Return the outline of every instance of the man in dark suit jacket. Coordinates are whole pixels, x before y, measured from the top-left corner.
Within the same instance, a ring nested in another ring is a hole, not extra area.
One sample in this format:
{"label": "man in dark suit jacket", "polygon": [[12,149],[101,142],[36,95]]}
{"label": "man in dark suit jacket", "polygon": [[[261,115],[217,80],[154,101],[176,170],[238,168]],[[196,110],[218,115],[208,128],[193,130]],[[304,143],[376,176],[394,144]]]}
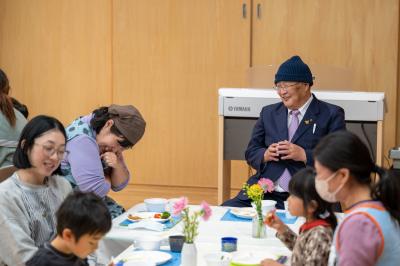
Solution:
{"label": "man in dark suit jacket", "polygon": [[[310,92],[313,84],[313,78],[309,67],[303,62],[299,56],[293,56],[280,66],[275,76],[275,88],[281,98],[281,102],[263,107],[259,118],[254,127],[245,155],[248,164],[258,171],[246,182],[250,185],[256,183],[262,177],[271,179],[275,185],[275,191],[264,194],[264,199],[277,200],[277,208],[283,208],[283,203],[288,197],[288,189],[287,185],[292,175],[307,165],[314,166],[312,151],[322,137],[332,132],[345,129],[344,110],[340,107],[319,100]],[[251,206],[251,202],[242,189],[236,197],[221,204],[225,206],[245,207]]]}

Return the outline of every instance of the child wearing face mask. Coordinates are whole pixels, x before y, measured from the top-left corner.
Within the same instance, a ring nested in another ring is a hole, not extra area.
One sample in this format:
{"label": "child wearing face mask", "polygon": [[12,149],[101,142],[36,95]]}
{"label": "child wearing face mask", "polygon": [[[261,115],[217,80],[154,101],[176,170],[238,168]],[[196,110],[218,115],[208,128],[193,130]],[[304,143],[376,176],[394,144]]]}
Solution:
{"label": "child wearing face mask", "polygon": [[[333,232],[337,224],[336,218],[332,210],[332,204],[325,201],[318,195],[315,189],[315,173],[312,168],[308,167],[296,173],[291,179],[289,185],[289,191],[290,195],[288,199],[289,212],[295,216],[301,216],[306,218],[306,222],[300,228],[299,236],[295,234],[288,226],[284,224],[274,212],[270,212],[266,217],[265,224],[277,230],[276,236],[292,251],[291,261],[291,265],[305,265],[309,266],[318,265],[326,265],[328,261],[329,253],[332,240]],[[275,261],[270,259],[266,259],[261,262],[261,266],[267,266],[282,265]]]}
{"label": "child wearing face mask", "polygon": [[[354,266],[369,265],[399,265],[400,258],[400,179],[399,172],[384,169],[375,165],[366,146],[355,134],[343,131],[333,133],[323,138],[314,151],[315,166],[317,174],[315,183],[318,194],[324,199],[330,202],[340,202],[345,209],[345,217],[338,227],[335,233],[329,260],[329,265],[350,265]],[[375,183],[372,177],[374,173],[379,174],[379,181]]]}

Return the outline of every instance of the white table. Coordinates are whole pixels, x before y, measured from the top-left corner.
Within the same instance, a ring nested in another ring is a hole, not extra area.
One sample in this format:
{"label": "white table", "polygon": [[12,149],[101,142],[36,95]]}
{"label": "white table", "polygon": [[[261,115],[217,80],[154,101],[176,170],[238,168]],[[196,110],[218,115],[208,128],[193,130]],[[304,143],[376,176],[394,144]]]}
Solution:
{"label": "white table", "polygon": [[[238,238],[238,251],[248,251],[261,252],[265,253],[266,257],[280,255],[290,255],[290,251],[275,237],[275,230],[267,227],[267,237],[263,239],[256,239],[251,236],[251,232],[252,222],[220,221],[228,209],[227,207],[212,207],[213,214],[207,222],[200,218],[199,233],[195,241],[198,252],[198,266],[206,265],[204,259],[204,255],[210,252],[220,251],[221,247],[221,237],[229,236]],[[120,227],[119,223],[126,219],[127,215],[138,211],[145,210],[142,205],[136,205],[120,216],[113,220],[113,226],[111,230],[104,238],[99,249],[103,259],[109,260],[111,256],[115,257],[122,252],[130,252],[132,243],[135,238],[144,234],[160,236],[166,238],[170,235],[181,234],[182,230],[182,222],[170,229],[162,232],[157,232],[146,230],[134,230]],[[304,220],[298,218],[296,224],[289,225],[296,233]],[[190,208],[195,210],[200,207],[191,205]]]}

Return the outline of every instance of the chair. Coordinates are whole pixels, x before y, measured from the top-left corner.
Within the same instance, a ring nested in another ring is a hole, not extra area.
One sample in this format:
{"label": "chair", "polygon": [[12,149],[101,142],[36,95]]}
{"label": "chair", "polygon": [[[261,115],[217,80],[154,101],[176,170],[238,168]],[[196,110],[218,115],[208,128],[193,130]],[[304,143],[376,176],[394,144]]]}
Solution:
{"label": "chair", "polygon": [[12,175],[17,169],[17,168],[12,165],[8,166],[2,167],[0,169],[0,182],[2,182]]}

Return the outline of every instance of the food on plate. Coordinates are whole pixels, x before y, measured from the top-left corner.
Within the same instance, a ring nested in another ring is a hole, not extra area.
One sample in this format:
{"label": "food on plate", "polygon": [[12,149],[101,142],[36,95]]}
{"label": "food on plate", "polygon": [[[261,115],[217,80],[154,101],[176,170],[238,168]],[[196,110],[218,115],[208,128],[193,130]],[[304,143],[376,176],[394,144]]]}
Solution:
{"label": "food on plate", "polygon": [[162,219],[167,219],[172,215],[168,212],[166,211],[162,213],[161,216]]}
{"label": "food on plate", "polygon": [[166,212],[160,213],[158,213],[154,214],[153,218],[160,219],[167,219],[171,216],[170,213],[165,211]]}
{"label": "food on plate", "polygon": [[128,215],[128,219],[133,220],[140,220],[143,218],[138,216],[137,216],[130,214]]}
{"label": "food on plate", "polygon": [[231,209],[231,213],[235,216],[240,217],[238,218],[251,219],[257,214],[255,209],[251,207],[245,207],[241,208],[233,208]]}

